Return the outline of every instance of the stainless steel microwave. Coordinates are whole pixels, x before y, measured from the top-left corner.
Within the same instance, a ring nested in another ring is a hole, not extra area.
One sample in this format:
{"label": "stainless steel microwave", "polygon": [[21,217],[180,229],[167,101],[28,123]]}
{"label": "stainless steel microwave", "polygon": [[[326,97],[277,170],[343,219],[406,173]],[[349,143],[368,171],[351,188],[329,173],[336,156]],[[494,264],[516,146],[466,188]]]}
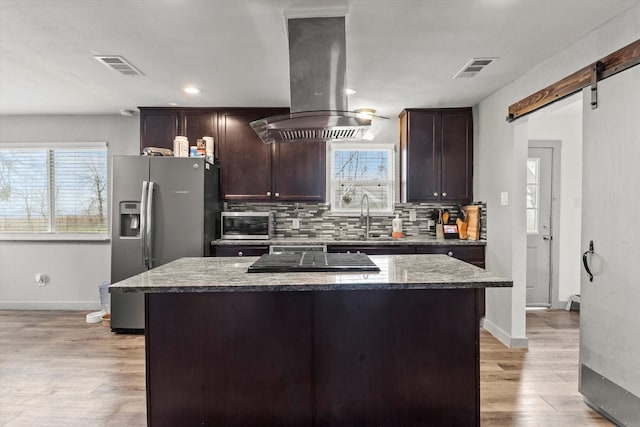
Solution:
{"label": "stainless steel microwave", "polygon": [[270,212],[221,212],[221,237],[224,239],[234,239],[267,240],[274,236],[274,214]]}

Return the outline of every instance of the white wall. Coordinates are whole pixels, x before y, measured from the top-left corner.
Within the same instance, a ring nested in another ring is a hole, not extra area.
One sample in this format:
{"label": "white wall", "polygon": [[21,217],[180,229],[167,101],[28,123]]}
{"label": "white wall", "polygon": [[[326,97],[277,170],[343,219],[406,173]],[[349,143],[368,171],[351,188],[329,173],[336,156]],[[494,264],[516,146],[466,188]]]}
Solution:
{"label": "white wall", "polygon": [[[486,313],[484,327],[509,346],[526,346],[525,320],[526,236],[525,232],[524,185],[528,122],[526,117],[511,123],[505,122],[508,106],[616,50],[640,38],[640,3],[581,39],[565,50],[541,63],[519,78],[476,105],[478,119],[476,120],[474,193],[477,200],[486,200],[488,208],[487,269],[495,273],[514,279],[514,289],[488,289]],[[501,191],[508,191],[510,195],[510,205],[504,207],[499,204]]]}
{"label": "white wall", "polygon": [[554,232],[554,238],[559,241],[558,262],[558,281],[557,298],[560,302],[560,306],[564,305],[570,296],[580,293],[580,258],[582,252],[580,242],[581,222],[582,164],[582,92],[571,97],[572,102],[557,108],[553,105],[532,114],[528,121],[529,125],[529,140],[561,140],[560,175],[560,187],[559,226]]}
{"label": "white wall", "polygon": [[[0,241],[0,308],[39,309],[99,309],[98,284],[110,279],[110,242],[26,242]],[[0,116],[0,144],[27,142],[80,142],[107,141],[109,157],[118,154],[139,154],[139,117],[124,117],[119,115],[53,116],[35,116]],[[38,287],[34,279],[35,273],[44,273],[50,277],[50,282],[44,287]]]}

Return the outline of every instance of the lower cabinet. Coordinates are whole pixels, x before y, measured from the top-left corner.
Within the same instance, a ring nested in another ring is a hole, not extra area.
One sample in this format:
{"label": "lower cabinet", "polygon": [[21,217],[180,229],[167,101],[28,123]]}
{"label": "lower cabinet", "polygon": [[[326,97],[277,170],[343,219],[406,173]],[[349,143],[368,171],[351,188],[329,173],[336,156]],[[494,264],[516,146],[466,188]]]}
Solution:
{"label": "lower cabinet", "polygon": [[357,253],[363,253],[369,255],[387,255],[410,254],[415,254],[414,248],[411,246],[388,246],[364,245],[360,246],[346,245],[327,245],[327,252],[336,253],[342,253],[346,252]]}
{"label": "lower cabinet", "polygon": [[269,253],[269,245],[213,245],[213,256],[220,257],[231,257],[254,256],[260,256]]}

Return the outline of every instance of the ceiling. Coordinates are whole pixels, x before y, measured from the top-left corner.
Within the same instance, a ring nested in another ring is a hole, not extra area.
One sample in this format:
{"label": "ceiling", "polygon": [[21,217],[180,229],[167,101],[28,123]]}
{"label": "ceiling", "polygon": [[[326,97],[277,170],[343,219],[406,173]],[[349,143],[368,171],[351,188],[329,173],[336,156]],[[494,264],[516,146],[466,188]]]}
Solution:
{"label": "ceiling", "polygon": [[[288,49],[284,13],[313,16],[337,10],[347,10],[347,84],[358,91],[349,97],[349,109],[373,107],[382,115],[395,118],[404,107],[441,107],[471,106],[620,13],[637,4],[640,0],[323,0],[0,0],[0,114],[116,114],[122,109],[135,110],[137,106],[245,106],[289,106]],[[146,75],[125,77],[94,60],[92,55],[122,55]],[[451,78],[473,57],[500,57],[476,76],[467,80]],[[184,95],[182,88],[190,83],[204,90],[197,96]]]}

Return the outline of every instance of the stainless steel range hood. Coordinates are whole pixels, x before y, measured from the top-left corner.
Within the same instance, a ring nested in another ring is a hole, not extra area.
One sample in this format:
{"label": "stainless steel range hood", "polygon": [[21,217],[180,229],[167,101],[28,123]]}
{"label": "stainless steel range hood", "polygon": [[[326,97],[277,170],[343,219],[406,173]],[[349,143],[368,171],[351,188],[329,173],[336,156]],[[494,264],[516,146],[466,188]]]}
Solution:
{"label": "stainless steel range hood", "polygon": [[346,91],[346,62],[345,17],[329,17],[327,18],[302,18],[288,19],[291,107],[291,114],[269,117],[252,122],[251,126],[264,143],[285,142],[357,140],[371,140],[388,118],[372,115],[363,115],[348,110]]}

